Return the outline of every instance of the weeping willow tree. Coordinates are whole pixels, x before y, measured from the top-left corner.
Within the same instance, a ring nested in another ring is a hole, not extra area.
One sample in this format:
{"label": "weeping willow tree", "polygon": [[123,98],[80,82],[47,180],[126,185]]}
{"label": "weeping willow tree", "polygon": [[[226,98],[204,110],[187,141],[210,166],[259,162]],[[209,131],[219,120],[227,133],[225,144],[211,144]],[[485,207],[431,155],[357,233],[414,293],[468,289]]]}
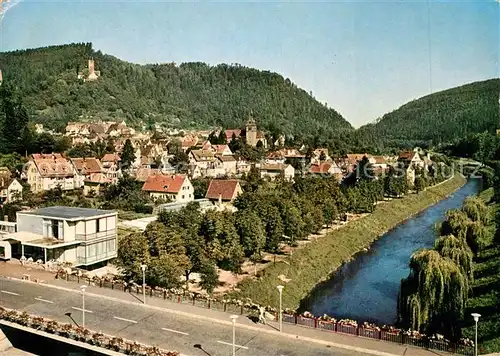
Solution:
{"label": "weeping willow tree", "polygon": [[440,227],[440,235],[445,236],[450,234],[462,239],[466,238],[469,226],[472,221],[471,220],[466,213],[460,210],[452,210],[447,212],[445,221],[443,221]]}
{"label": "weeping willow tree", "polygon": [[465,240],[458,238],[453,235],[446,235],[438,238],[435,242],[434,249],[443,257],[448,258],[454,262],[457,266],[461,268],[462,272],[468,279],[470,284],[473,279],[472,262],[473,264],[473,255],[472,251],[468,245]]}
{"label": "weeping willow tree", "polygon": [[410,260],[410,273],[408,277],[402,280],[398,306],[398,319],[402,326],[431,333],[439,332],[452,339],[459,339],[461,331],[459,322],[463,315],[469,288],[469,282],[467,277],[457,265],[449,258],[441,256],[437,250],[425,250],[415,251]]}
{"label": "weeping willow tree", "polygon": [[492,242],[494,235],[493,231],[489,231],[489,229],[480,221],[469,222],[466,238],[467,243],[470,247],[472,251],[476,254],[482,249],[489,245]]}
{"label": "weeping willow tree", "polygon": [[485,225],[488,225],[491,221],[492,215],[491,210],[482,199],[477,196],[472,196],[466,198],[461,209],[468,217],[471,220],[475,222],[481,222]]}

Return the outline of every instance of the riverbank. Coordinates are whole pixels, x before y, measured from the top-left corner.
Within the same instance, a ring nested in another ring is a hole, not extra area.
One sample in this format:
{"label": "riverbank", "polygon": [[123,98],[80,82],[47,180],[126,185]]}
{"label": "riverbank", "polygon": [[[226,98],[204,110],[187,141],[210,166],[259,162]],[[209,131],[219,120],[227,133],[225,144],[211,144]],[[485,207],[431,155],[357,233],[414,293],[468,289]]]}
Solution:
{"label": "riverbank", "polygon": [[[462,331],[465,337],[473,339],[475,332],[475,325],[469,315],[474,312],[482,314],[478,326],[478,339],[479,353],[484,354],[500,352],[500,335],[498,331],[500,328],[500,244],[494,243],[483,251],[481,251],[474,261],[474,281],[472,287],[472,292],[467,303],[467,310],[464,314],[465,326]],[[500,204],[491,201],[494,193],[493,188],[489,188],[481,193],[480,197],[488,203],[492,204],[497,213],[500,208]]]}
{"label": "riverbank", "polygon": [[326,279],[344,263],[348,261],[357,253],[370,246],[373,241],[408,218],[443,199],[465,184],[466,180],[461,175],[456,175],[449,180],[418,194],[411,194],[400,199],[396,199],[379,204],[375,212],[356,221],[351,222],[342,228],[306,246],[284,260],[266,268],[263,276],[258,279],[248,279],[240,283],[237,290],[231,295],[238,298],[249,298],[256,303],[273,306],[277,306],[279,302],[276,285],[283,284],[282,280],[287,280],[283,294],[283,307],[297,309],[301,300],[306,297],[315,285]]}

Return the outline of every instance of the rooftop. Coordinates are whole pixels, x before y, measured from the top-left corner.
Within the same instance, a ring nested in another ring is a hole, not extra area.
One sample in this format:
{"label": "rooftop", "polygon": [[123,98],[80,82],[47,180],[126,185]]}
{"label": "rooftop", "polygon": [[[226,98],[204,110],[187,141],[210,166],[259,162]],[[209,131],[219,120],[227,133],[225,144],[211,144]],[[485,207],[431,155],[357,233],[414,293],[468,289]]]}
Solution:
{"label": "rooftop", "polygon": [[33,215],[38,215],[42,216],[58,218],[70,220],[76,220],[105,215],[114,214],[115,212],[110,210],[106,210],[85,208],[74,207],[60,206],[54,206],[50,207],[46,207],[31,211],[22,211],[18,213]]}

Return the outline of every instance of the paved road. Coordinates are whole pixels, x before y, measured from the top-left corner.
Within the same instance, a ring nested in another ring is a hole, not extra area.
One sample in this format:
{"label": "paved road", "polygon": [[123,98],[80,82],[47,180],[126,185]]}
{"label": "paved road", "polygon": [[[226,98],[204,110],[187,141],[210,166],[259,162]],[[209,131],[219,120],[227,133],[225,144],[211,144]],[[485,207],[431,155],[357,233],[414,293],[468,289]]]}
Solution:
{"label": "paved road", "polygon": [[[149,309],[139,305],[126,304],[86,295],[85,300],[85,325],[90,329],[152,345],[157,345],[162,348],[181,352],[187,355],[202,355],[209,356],[232,355],[232,328],[225,325]],[[65,322],[73,322],[78,324],[82,323],[82,298],[79,294],[67,292],[39,285],[1,279],[0,284],[0,305]],[[279,337],[260,332],[236,328],[237,355],[301,356],[306,355],[364,355],[359,353]],[[64,315],[71,312],[70,316]]]}

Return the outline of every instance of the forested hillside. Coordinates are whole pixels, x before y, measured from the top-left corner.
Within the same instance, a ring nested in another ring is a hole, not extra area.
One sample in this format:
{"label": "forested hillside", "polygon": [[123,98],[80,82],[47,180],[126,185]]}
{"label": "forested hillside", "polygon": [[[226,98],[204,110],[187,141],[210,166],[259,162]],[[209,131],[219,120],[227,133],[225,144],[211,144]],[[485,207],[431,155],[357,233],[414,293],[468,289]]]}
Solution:
{"label": "forested hillside", "polygon": [[485,81],[476,82],[429,95],[405,104],[396,110],[385,115],[375,123],[363,126],[357,132],[358,139],[388,145],[395,144],[404,145],[405,141],[424,141],[435,144],[453,141],[464,137],[469,134],[487,131],[491,133],[500,128],[499,105],[500,79],[493,79]]}
{"label": "forested hillside", "polygon": [[[278,74],[235,65],[222,64],[215,66],[199,63],[139,65],[128,63],[111,56],[94,51],[91,44],[72,44],[11,52],[0,53],[0,68],[3,72],[4,85],[11,85],[16,87],[32,120],[44,123],[50,127],[62,127],[69,121],[90,117],[106,119],[125,119],[132,123],[166,122],[170,125],[186,128],[191,127],[240,127],[252,110],[259,124],[268,131],[313,137],[317,135],[334,138],[342,132],[353,130],[351,125],[338,113],[317,101],[309,94]],[[85,83],[77,78],[78,72],[87,69],[87,59],[95,58],[96,69],[102,73],[97,81]]]}

